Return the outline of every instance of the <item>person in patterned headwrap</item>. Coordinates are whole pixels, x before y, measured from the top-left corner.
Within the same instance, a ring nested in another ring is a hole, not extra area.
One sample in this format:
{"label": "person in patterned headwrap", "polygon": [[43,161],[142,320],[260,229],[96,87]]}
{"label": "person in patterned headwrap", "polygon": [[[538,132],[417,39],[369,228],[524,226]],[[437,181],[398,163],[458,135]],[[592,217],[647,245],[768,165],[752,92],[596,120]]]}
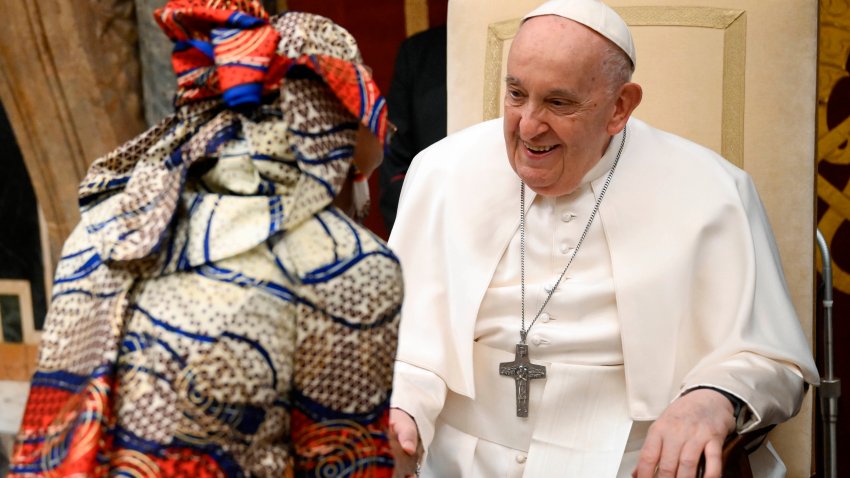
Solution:
{"label": "person in patterned headwrap", "polygon": [[155,17],[175,44],[173,63],[179,81],[174,114],[93,164],[79,189],[82,221],[67,240],[58,266],[36,374],[11,463],[11,476],[255,476],[391,476],[393,464],[388,438],[388,407],[402,290],[399,262],[385,244],[334,205],[343,203],[362,212],[364,179],[377,165],[389,128],[383,99],[362,63],[355,41],[345,30],[323,17],[292,11],[270,19],[255,0],[171,1]]}

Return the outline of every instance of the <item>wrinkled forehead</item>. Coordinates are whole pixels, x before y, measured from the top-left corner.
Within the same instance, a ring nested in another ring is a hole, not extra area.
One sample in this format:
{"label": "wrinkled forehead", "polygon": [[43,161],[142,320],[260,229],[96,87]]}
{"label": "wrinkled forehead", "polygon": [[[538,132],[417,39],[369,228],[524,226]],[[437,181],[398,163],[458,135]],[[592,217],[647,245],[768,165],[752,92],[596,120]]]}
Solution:
{"label": "wrinkled forehead", "polygon": [[563,60],[577,60],[587,58],[597,59],[604,52],[610,48],[611,42],[593,30],[577,22],[562,17],[546,15],[532,18],[522,23],[511,45],[508,57],[509,68],[514,59],[534,56],[557,63]]}
{"label": "wrinkled forehead", "polygon": [[520,25],[512,44],[528,44],[535,45],[541,49],[553,50],[560,46],[575,43],[582,43],[591,42],[600,44],[604,42],[611,43],[606,38],[591,28],[579,22],[556,15],[543,15],[525,19]]}
{"label": "wrinkled forehead", "polygon": [[536,95],[552,95],[575,98],[581,92],[587,93],[607,84],[603,65],[605,56],[612,48],[605,39],[586,27],[562,18],[541,17],[533,19],[521,27],[511,46],[508,54],[505,75],[505,89],[518,88],[526,93]]}

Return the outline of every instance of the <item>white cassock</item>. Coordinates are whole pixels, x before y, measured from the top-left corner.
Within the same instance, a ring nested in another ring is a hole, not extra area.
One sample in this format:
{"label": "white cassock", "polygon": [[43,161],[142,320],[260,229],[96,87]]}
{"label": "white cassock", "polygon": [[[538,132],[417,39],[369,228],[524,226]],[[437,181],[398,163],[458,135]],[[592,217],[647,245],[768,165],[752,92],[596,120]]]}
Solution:
{"label": "white cassock", "polygon": [[[547,379],[530,381],[529,418],[516,418],[515,380],[499,375],[498,363],[512,361],[520,327],[519,202],[520,182],[506,159],[501,120],[488,121],[451,136],[419,154],[407,176],[390,245],[402,261],[406,290],[392,404],[414,415],[427,453],[423,476],[448,477],[629,476],[649,424],[682,392],[697,386],[712,386],[739,396],[750,408],[739,432],[786,420],[798,410],[805,382],[816,383],[817,373],[785,286],[777,251],[761,205],[748,176],[709,150],[631,119],[623,152],[600,211],[568,272],[528,335],[530,362],[547,366]],[[527,190],[526,328],[533,318],[577,245],[620,144],[622,133],[613,138],[607,152],[574,194],[547,199]],[[751,458],[756,476],[782,476],[783,466],[765,446]]]}

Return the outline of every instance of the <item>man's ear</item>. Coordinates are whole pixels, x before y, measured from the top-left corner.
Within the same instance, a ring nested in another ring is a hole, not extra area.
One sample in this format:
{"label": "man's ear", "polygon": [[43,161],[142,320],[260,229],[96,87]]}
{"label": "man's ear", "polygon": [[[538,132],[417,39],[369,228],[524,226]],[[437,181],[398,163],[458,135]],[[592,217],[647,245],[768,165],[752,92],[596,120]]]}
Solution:
{"label": "man's ear", "polygon": [[634,110],[640,104],[642,97],[642,89],[639,84],[631,82],[627,82],[620,87],[617,99],[615,105],[615,109],[608,126],[608,134],[612,135],[616,134],[624,128],[630,116]]}

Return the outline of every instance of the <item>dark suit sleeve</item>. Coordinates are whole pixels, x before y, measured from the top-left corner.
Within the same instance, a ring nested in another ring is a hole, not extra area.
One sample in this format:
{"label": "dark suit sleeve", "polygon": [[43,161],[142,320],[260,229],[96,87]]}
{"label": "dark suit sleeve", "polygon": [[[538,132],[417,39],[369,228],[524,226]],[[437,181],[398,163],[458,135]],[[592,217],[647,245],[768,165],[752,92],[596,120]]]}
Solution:
{"label": "dark suit sleeve", "polygon": [[395,68],[387,100],[390,121],[398,128],[385,152],[385,157],[380,169],[380,208],[388,233],[392,229],[395,219],[397,207],[404,177],[416,152],[414,143],[415,137],[412,128],[413,123],[412,112],[412,72],[409,64],[410,42],[403,42],[396,59]]}
{"label": "dark suit sleeve", "polygon": [[397,55],[393,79],[387,97],[390,121],[394,123],[398,130],[386,151],[385,158],[380,171],[380,184],[381,188],[380,207],[388,232],[392,229],[395,220],[398,201],[404,178],[413,159],[417,153],[446,136],[446,26],[439,26],[412,36],[403,42]]}

